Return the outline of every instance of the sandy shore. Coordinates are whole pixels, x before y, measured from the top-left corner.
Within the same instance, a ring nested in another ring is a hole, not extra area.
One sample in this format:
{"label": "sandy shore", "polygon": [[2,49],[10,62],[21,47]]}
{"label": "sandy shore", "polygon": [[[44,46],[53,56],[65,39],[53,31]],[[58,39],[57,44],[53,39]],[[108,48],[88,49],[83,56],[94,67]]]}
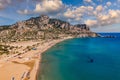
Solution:
{"label": "sandy shore", "polygon": [[19,49],[20,51],[29,45],[30,47],[30,45],[39,44],[35,47],[37,48],[29,51],[23,52],[24,53],[19,55],[17,54],[10,55],[6,57],[2,57],[0,60],[0,80],[13,80],[11,79],[16,80],[36,80],[36,78],[37,72],[40,67],[41,58],[41,54],[48,49],[55,45],[55,44],[67,39],[69,39],[72,37],[67,37],[67,38],[55,40],[52,40],[40,43],[39,41],[33,42],[34,41],[28,42],[15,43],[11,44],[12,43],[8,44],[14,46],[12,45],[24,46],[20,49]]}

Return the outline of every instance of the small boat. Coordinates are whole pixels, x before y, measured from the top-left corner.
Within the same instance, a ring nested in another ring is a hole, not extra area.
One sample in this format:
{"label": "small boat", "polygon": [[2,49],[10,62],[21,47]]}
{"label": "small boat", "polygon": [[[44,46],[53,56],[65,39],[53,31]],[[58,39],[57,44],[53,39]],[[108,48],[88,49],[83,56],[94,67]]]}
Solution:
{"label": "small boat", "polygon": [[93,63],[94,61],[95,60],[90,57],[88,57],[88,63]]}

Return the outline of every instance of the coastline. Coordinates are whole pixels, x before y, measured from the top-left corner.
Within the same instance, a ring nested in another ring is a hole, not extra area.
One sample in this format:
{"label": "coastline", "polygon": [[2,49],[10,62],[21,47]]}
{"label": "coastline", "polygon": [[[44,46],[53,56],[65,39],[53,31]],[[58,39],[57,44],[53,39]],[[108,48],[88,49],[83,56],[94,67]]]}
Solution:
{"label": "coastline", "polygon": [[[95,80],[99,79],[104,80],[120,80],[120,76],[118,76],[118,72],[120,72],[120,68],[118,71],[119,61],[120,57],[114,57],[120,55],[119,53],[120,49],[119,49],[120,38],[111,39],[103,38],[85,38],[83,39],[79,38],[75,38],[73,39],[67,40],[56,45],[50,49],[42,55],[42,62],[40,66],[42,66],[40,72],[39,77],[38,75],[38,80],[75,80],[85,79],[88,80]],[[110,50],[110,52],[108,55],[108,50]],[[100,50],[102,50],[103,53],[102,54]],[[110,75],[111,75],[109,78],[107,77]],[[118,48],[116,48],[115,45],[118,47]],[[111,46],[114,46],[114,47],[111,48]],[[106,75],[104,74],[102,73],[106,73]],[[84,74],[81,76],[79,75]],[[101,43],[105,42],[104,43],[104,44]],[[113,52],[117,51],[116,52],[116,53]],[[111,66],[114,65],[114,67]],[[85,77],[86,75],[87,77],[87,78]],[[113,43],[110,42],[112,41]],[[87,51],[85,50],[88,49]],[[113,63],[110,62],[112,61]],[[96,54],[97,52],[97,56]],[[99,63],[99,67],[98,65]],[[108,45],[109,44],[111,45]]]}
{"label": "coastline", "polygon": [[70,37],[63,39],[59,40],[52,45],[48,47],[44,50],[42,50],[44,51],[40,53],[39,58],[40,58],[39,61],[36,74],[35,73],[36,77],[35,80],[38,80],[38,75],[40,70],[40,66],[42,57],[42,54],[49,49],[58,43],[59,43],[65,40],[73,38],[74,37]]}
{"label": "coastline", "polygon": [[[58,43],[68,39],[74,38],[72,37],[65,37],[65,38],[53,40],[45,41],[44,43],[40,44],[36,47],[38,49],[36,50],[32,50],[20,55],[14,54],[9,57],[6,57],[2,59],[0,59],[0,71],[1,69],[0,76],[0,80],[9,80],[13,78],[15,78],[15,80],[20,80],[22,75],[22,80],[37,80],[38,75],[40,70],[40,66],[41,62],[42,54],[43,53],[50,48]],[[24,45],[25,45],[25,46],[29,44],[31,45],[31,42],[24,42],[22,43],[16,43],[13,45],[20,45],[18,44]],[[22,56],[21,60],[19,57],[21,57]],[[11,69],[12,68],[14,69]]]}

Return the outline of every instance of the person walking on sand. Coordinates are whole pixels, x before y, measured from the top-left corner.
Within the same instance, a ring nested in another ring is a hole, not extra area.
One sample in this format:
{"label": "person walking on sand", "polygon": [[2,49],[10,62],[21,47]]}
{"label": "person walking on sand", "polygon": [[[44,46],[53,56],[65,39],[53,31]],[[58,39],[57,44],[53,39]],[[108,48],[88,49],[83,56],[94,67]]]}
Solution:
{"label": "person walking on sand", "polygon": [[15,78],[13,76],[11,80],[15,80]]}

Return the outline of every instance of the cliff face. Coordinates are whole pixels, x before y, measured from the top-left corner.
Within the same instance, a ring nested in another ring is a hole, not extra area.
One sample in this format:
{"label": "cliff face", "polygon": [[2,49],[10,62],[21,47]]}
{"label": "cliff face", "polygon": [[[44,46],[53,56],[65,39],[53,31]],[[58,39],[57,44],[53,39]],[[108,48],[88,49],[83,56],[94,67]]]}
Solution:
{"label": "cliff face", "polygon": [[90,31],[89,27],[88,27],[84,24],[71,25],[70,23],[57,19],[52,19],[47,16],[43,15],[42,16],[36,17],[34,19],[34,17],[24,21],[18,22],[5,28],[3,27],[0,28],[0,40],[3,41],[20,41],[25,40],[42,39],[50,39],[59,38],[67,36],[80,37],[95,37],[98,35],[95,33]]}

